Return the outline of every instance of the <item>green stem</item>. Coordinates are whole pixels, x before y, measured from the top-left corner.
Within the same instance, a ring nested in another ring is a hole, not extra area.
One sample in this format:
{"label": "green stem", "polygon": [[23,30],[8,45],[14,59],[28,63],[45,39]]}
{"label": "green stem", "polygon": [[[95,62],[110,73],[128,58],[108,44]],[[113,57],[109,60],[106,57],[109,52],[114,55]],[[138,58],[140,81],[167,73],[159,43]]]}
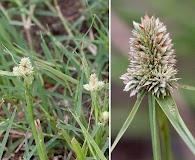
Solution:
{"label": "green stem", "polygon": [[29,121],[29,123],[31,127],[32,131],[35,141],[36,145],[39,144],[37,148],[38,153],[40,160],[48,160],[48,158],[46,154],[46,150],[44,144],[44,142],[41,142],[41,138],[40,140],[38,134],[39,134],[36,130],[35,124],[34,123],[33,110],[33,106],[31,97],[30,90],[28,82],[25,81],[24,83],[25,85],[25,90],[26,88],[25,93],[27,106],[26,110],[27,108],[28,117],[27,117]]}
{"label": "green stem", "polygon": [[149,104],[149,110],[150,122],[151,134],[152,142],[153,154],[154,160],[161,160],[161,155],[160,140],[159,131],[157,119],[156,114],[155,100],[154,96],[150,93],[149,94],[149,98],[148,96]]}
{"label": "green stem", "polygon": [[142,91],[140,95],[138,97],[130,113],[125,122],[121,128],[111,147],[110,151],[112,152],[118,143],[125,132],[129,126],[135,115],[138,109],[145,94],[145,91]]}
{"label": "green stem", "polygon": [[158,107],[158,113],[160,121],[161,134],[162,142],[162,147],[164,158],[164,159],[168,160],[172,160],[173,158],[172,152],[171,149],[170,136],[169,129],[168,120],[166,116],[162,110],[161,111],[160,107]]}
{"label": "green stem", "polygon": [[[95,91],[96,92],[91,92],[92,103],[92,107],[94,111],[95,122],[95,126],[97,126],[99,122],[100,109],[98,104],[97,101],[97,92]],[[100,130],[99,129],[95,136],[95,141],[98,146],[100,145],[101,141],[101,136],[100,138],[101,134]]]}
{"label": "green stem", "polygon": [[97,96],[96,92],[91,92],[92,103],[92,107],[94,111],[95,121],[95,125],[98,125],[99,119],[98,117],[99,113],[99,107],[97,103],[97,98],[96,94]]}

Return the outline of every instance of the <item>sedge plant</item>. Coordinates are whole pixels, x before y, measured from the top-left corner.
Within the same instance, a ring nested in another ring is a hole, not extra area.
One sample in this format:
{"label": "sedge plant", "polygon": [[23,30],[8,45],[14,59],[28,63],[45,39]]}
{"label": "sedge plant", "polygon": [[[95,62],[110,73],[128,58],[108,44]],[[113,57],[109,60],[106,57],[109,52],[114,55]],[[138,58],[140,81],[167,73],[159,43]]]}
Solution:
{"label": "sedge plant", "polygon": [[[108,102],[108,61],[109,57],[108,50],[108,1],[93,1],[81,0],[76,3],[69,0],[67,4],[63,1],[52,0],[22,1],[15,0],[0,3],[0,45],[1,43],[0,52],[0,72],[1,76],[0,83],[1,90],[0,91],[0,107],[1,111],[0,120],[0,134],[2,138],[2,142],[0,142],[0,159],[24,159],[28,160],[33,159],[65,159],[69,160],[74,159],[80,160],[91,159],[101,159],[105,160],[109,158],[108,150],[109,146],[109,134],[108,117],[109,113]],[[101,82],[102,87],[93,92],[85,89],[84,84],[90,84],[90,75],[94,75],[97,82]],[[70,6],[69,8],[64,9],[64,4]]]}
{"label": "sedge plant", "polygon": [[31,64],[31,62],[29,58],[23,57],[25,58],[22,58],[18,66],[15,66],[13,69],[13,74],[19,77],[22,77],[23,79],[23,83],[25,92],[26,106],[27,115],[26,115],[29,122],[30,126],[32,130],[32,133],[34,137],[36,145],[37,145],[37,149],[40,160],[47,160],[48,158],[46,152],[46,147],[44,143],[44,138],[41,127],[39,119],[35,120],[34,118],[33,103],[31,95],[32,86],[34,78],[33,68]]}
{"label": "sedge plant", "polygon": [[[133,22],[134,28],[133,33],[134,37],[130,39],[130,63],[126,73],[120,77],[123,81],[125,85],[124,91],[130,92],[130,97],[136,95],[137,95],[137,99],[130,113],[118,134],[111,147],[111,153],[131,123],[139,107],[144,96],[148,95],[149,114],[150,120],[150,126],[152,143],[153,153],[154,160],[159,160],[163,157],[167,160],[171,160],[173,157],[171,150],[170,142],[170,138],[167,118],[169,121],[183,140],[192,153],[195,155],[195,140],[193,136],[185,124],[180,115],[176,103],[171,94],[173,90],[179,86],[177,82],[179,78],[176,78],[177,71],[175,68],[176,61],[175,50],[174,52],[172,41],[168,32],[165,25],[157,18],[153,16],[151,18],[146,15],[141,19],[141,23]],[[159,128],[164,125],[163,129]]]}

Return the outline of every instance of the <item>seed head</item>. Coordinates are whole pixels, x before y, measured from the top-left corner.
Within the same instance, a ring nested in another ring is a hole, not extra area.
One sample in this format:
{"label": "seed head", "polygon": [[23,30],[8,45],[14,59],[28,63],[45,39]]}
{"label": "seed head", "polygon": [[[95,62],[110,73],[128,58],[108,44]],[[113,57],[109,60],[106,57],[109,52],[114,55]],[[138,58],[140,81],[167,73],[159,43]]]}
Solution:
{"label": "seed head", "polygon": [[19,64],[19,65],[14,67],[13,70],[14,75],[19,76],[25,76],[33,72],[33,68],[31,64],[30,59],[27,57],[23,57],[25,58],[22,58]]}
{"label": "seed head", "polygon": [[98,81],[98,79],[96,75],[97,74],[92,74],[90,75],[89,84],[87,84],[83,85],[84,89],[88,91],[97,91],[101,90],[104,86],[104,82],[102,81]]}
{"label": "seed head", "polygon": [[168,95],[176,87],[178,78],[174,78],[177,72],[174,68],[176,62],[174,50],[172,49],[173,45],[169,36],[169,33],[167,33],[165,25],[153,16],[150,19],[147,14],[143,17],[145,18],[141,18],[141,23],[133,22],[134,28],[133,32],[134,38],[130,38],[130,63],[126,73],[120,77],[126,85],[123,91],[130,91],[130,96],[134,95],[141,92],[142,90],[146,90],[154,95],[158,97],[162,96],[163,98]]}
{"label": "seed head", "polygon": [[104,113],[103,111],[100,117],[101,121],[103,122],[107,122],[109,119],[109,112],[108,111],[104,111]]}

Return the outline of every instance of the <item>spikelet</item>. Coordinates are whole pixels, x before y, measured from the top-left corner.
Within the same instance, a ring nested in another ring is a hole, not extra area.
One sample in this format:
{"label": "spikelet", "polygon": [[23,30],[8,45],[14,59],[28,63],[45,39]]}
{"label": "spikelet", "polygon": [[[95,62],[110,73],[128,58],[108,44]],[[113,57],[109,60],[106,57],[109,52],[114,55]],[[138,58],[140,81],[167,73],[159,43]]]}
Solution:
{"label": "spikelet", "polygon": [[13,70],[13,74],[17,76],[25,76],[33,72],[33,67],[32,67],[30,59],[27,57],[23,57],[20,62],[19,65],[14,67]]}
{"label": "spikelet", "polygon": [[134,28],[133,32],[134,38],[130,38],[130,63],[126,73],[120,77],[126,85],[123,91],[130,91],[130,96],[137,94],[139,94],[142,90],[146,90],[152,94],[157,97],[164,97],[170,94],[170,93],[177,85],[176,81],[179,79],[174,77],[177,73],[177,71],[174,67],[176,62],[174,50],[172,49],[173,45],[169,36],[166,30],[166,26],[153,16],[150,19],[147,14],[143,17],[145,18],[141,18],[141,24],[133,22]]}

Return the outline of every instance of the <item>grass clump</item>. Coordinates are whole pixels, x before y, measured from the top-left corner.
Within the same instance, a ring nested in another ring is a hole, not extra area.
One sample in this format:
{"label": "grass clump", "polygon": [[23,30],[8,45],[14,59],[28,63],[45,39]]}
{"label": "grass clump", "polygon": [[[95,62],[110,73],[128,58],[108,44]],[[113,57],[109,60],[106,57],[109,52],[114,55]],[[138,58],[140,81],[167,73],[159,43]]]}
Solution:
{"label": "grass clump", "polygon": [[[0,155],[2,159],[8,158],[25,159],[70,159],[108,159],[108,135],[109,131],[107,119],[104,115],[109,112],[108,103],[108,43],[108,1],[91,1],[88,5],[87,1],[73,0],[75,1],[65,0],[53,1],[49,0],[43,1],[13,1],[5,1],[0,4],[0,45],[0,68],[1,80],[0,78],[1,112],[0,116],[1,124],[1,128],[0,132],[2,141],[0,148]],[[88,84],[90,77],[94,72],[98,78],[104,82],[102,88],[92,93],[84,89],[83,85]],[[30,73],[19,74],[22,66],[20,60],[26,57],[31,63]],[[19,66],[13,70],[13,66]]]}

